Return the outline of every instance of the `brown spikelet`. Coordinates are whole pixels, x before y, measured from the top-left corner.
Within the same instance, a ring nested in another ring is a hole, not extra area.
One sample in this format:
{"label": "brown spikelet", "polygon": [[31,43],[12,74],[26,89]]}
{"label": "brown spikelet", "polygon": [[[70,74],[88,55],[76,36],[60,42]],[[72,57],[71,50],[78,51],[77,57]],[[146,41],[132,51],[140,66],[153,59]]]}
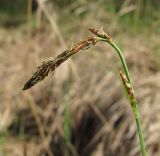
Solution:
{"label": "brown spikelet", "polygon": [[135,99],[134,94],[134,93],[133,89],[131,85],[128,81],[126,77],[121,70],[119,71],[121,79],[127,92],[129,97],[131,97],[131,99]]}
{"label": "brown spikelet", "polygon": [[54,71],[59,65],[65,61],[72,55],[80,51],[80,50],[84,50],[89,48],[91,47],[98,42],[97,38],[95,37],[91,37],[78,43],[72,47],[70,49],[63,52],[61,54],[54,58],[50,58],[42,62],[42,63],[38,68],[37,66],[37,70],[33,75],[25,84],[23,88],[23,90],[29,89],[30,88],[47,77],[50,73]]}
{"label": "brown spikelet", "polygon": [[112,40],[111,39],[111,38],[108,34],[103,31],[103,29],[89,28],[89,31],[96,35],[96,36],[106,39],[108,41]]}

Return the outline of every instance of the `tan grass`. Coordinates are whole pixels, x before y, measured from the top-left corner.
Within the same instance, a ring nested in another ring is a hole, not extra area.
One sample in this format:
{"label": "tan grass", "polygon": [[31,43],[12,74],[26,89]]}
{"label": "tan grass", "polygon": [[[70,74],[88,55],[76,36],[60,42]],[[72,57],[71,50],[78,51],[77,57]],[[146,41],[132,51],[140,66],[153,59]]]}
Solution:
{"label": "tan grass", "polygon": [[[39,156],[43,155],[47,153],[47,149],[44,142],[40,138],[36,122],[34,117],[28,106],[30,95],[33,99],[33,102],[36,107],[37,111],[46,135],[46,138],[55,156],[64,155],[66,150],[71,151],[63,144],[63,114],[64,106],[63,97],[69,94],[70,96],[72,122],[73,140],[73,144],[76,151],[79,154],[89,155],[100,154],[100,156],[117,156],[117,151],[120,156],[130,156],[136,156],[140,154],[138,140],[136,136],[136,125],[132,124],[132,118],[128,117],[132,114],[127,102],[119,92],[120,85],[115,75],[111,69],[115,67],[111,60],[114,60],[114,55],[102,45],[95,48],[92,53],[83,54],[79,53],[80,57],[75,57],[73,61],[77,71],[78,79],[70,71],[66,81],[62,83],[62,87],[57,86],[59,80],[52,77],[52,79],[35,87],[27,92],[20,93],[21,86],[24,82],[26,78],[37,64],[35,61],[35,50],[33,44],[37,44],[40,48],[37,63],[44,57],[50,56],[52,50],[54,55],[54,51],[58,51],[59,48],[51,38],[49,33],[45,32],[40,34],[41,40],[36,41],[36,37],[31,37],[29,41],[23,33],[13,31],[9,32],[3,32],[4,36],[1,40],[0,67],[1,91],[0,97],[1,101],[0,109],[1,117],[5,120],[1,127],[1,132],[8,127],[9,138],[1,146],[8,155],[19,156],[23,156],[23,145],[21,141],[17,140],[19,133],[13,126],[21,127],[16,118],[24,119],[24,139],[26,144],[28,156],[32,155]],[[147,43],[142,36],[138,36],[131,37],[126,35],[119,38],[127,38],[120,43],[123,45],[127,61],[134,77],[136,95],[141,104],[140,107],[144,127],[147,149],[150,156],[155,156],[159,155],[159,134],[160,128],[159,115],[160,107],[159,103],[160,99],[160,73],[153,54],[153,49],[149,44],[146,48]],[[72,89],[65,92],[67,85],[71,85]],[[24,52],[18,52],[19,48]],[[44,39],[49,39],[45,43]],[[91,134],[90,128],[94,132]],[[56,150],[58,145],[58,150]]]}

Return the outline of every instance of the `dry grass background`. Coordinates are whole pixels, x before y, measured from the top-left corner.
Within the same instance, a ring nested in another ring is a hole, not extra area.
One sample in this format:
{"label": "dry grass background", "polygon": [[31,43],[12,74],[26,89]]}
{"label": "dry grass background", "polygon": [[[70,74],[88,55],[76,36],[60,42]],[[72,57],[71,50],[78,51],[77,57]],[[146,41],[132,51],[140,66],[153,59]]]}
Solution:
{"label": "dry grass background", "polygon": [[[81,22],[77,28],[77,22],[71,32],[70,24],[61,30],[65,36],[62,40],[67,40],[65,44],[58,40],[56,33],[54,33],[55,28],[51,29],[41,28],[28,36],[25,30],[12,29],[8,30],[1,29],[0,48],[0,78],[1,84],[0,93],[0,132],[1,136],[0,141],[0,155],[25,156],[40,156],[44,155],[67,156],[73,155],[88,156],[140,156],[139,141],[136,132],[136,125],[134,121],[132,112],[129,105],[123,94],[117,74],[115,71],[115,62],[118,63],[116,56],[112,50],[104,44],[98,45],[87,51],[79,53],[56,70],[55,75],[50,77],[45,81],[40,83],[30,90],[23,92],[21,90],[25,82],[31,75],[35,68],[43,59],[51,56],[55,56],[67,46],[69,47],[72,41],[71,36],[76,40],[79,35],[78,40],[87,36],[86,30],[93,24],[91,17],[95,16],[91,13],[86,18],[88,22]],[[147,150],[149,156],[156,156],[160,155],[160,114],[159,116],[160,107],[159,103],[160,99],[160,80],[159,59],[154,52],[160,41],[157,34],[153,33],[147,39],[145,35],[130,35],[126,33],[116,35],[116,32],[112,29],[115,25],[115,21],[108,25],[109,30],[113,34],[113,38],[121,45],[134,82],[135,92],[138,100],[146,144]],[[71,128],[72,132],[71,141],[72,145],[66,145],[65,142],[63,129],[64,115],[64,107],[67,102],[71,113]],[[101,17],[102,11],[97,15],[97,19]],[[102,24],[99,19],[96,25]],[[56,29],[61,33],[60,29]]]}

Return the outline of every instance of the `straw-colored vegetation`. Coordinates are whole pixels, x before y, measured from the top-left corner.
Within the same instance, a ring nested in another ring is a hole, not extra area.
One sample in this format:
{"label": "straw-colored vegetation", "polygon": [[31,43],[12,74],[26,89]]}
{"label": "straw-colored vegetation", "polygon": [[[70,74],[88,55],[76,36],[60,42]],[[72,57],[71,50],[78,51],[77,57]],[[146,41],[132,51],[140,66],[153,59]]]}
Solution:
{"label": "straw-colored vegetation", "polygon": [[[115,62],[119,68],[120,65],[115,54],[112,49],[103,44],[97,44],[93,48],[83,51],[65,62],[56,70],[53,76],[52,75],[29,90],[24,92],[21,91],[23,85],[31,76],[35,69],[45,58],[58,56],[62,50],[73,48],[76,43],[90,34],[85,31],[91,26],[102,27],[110,33],[123,50],[131,74],[135,92],[139,105],[147,152],[149,156],[156,156],[160,155],[160,127],[159,116],[160,107],[159,103],[160,99],[160,70],[159,57],[160,51],[158,6],[155,1],[152,5],[145,4],[145,6],[139,4],[126,1],[122,4],[113,3],[107,6],[104,1],[95,1],[89,4],[81,1],[77,1],[66,4],[55,2],[52,9],[46,4],[42,2],[40,10],[36,10],[34,14],[28,12],[30,21],[15,27],[13,23],[9,24],[4,23],[0,29],[0,78],[1,82],[0,95],[0,155],[12,156],[40,156],[44,155],[67,156],[73,155],[88,156],[118,156],[136,156],[140,156],[140,151],[139,140],[136,131],[136,126],[132,111],[120,88],[121,84],[117,78],[118,74],[115,71]],[[147,20],[148,15],[152,16],[149,23]],[[68,116],[67,123],[64,117]],[[150,10],[153,14],[148,14]],[[144,18],[139,20],[139,16]],[[69,43],[73,43],[72,47]]]}

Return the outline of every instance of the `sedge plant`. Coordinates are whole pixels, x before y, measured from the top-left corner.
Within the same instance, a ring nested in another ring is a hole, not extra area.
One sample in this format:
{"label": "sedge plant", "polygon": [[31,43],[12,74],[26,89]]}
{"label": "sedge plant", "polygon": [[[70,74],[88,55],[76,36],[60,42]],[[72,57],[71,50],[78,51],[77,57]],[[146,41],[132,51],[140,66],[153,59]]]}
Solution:
{"label": "sedge plant", "polygon": [[81,51],[81,50],[85,50],[90,48],[99,42],[105,42],[109,44],[116,52],[118,55],[122,65],[121,69],[119,69],[119,74],[124,88],[127,95],[128,100],[133,111],[137,126],[137,130],[140,142],[141,152],[142,156],[147,156],[145,146],[144,139],[140,117],[138,108],[138,104],[135,96],[131,79],[126,62],[122,54],[122,52],[119,48],[112,40],[110,36],[101,29],[90,28],[89,30],[95,35],[81,41],[76,44],[72,45],[71,47],[60,54],[57,57],[53,58],[52,57],[42,62],[42,63],[33,74],[31,78],[26,82],[23,88],[23,91],[32,87],[40,81],[44,79],[51,73],[61,64],[65,61],[71,56]]}

